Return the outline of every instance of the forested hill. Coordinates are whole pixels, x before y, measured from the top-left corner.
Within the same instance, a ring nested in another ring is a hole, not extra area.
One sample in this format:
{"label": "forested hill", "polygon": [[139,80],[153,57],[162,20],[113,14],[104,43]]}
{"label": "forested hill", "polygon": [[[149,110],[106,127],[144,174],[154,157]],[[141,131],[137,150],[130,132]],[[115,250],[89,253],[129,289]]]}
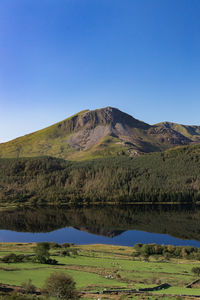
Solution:
{"label": "forested hill", "polygon": [[115,157],[79,162],[71,162],[60,159],[48,157],[38,158],[0,159],[0,198],[1,204],[14,203],[29,203],[36,204],[52,203],[56,204],[67,203],[89,203],[102,202],[106,203],[111,202],[121,203],[128,202],[178,202],[187,202],[200,200],[200,144],[180,147],[168,150],[164,152],[147,154],[132,158],[126,157]]}

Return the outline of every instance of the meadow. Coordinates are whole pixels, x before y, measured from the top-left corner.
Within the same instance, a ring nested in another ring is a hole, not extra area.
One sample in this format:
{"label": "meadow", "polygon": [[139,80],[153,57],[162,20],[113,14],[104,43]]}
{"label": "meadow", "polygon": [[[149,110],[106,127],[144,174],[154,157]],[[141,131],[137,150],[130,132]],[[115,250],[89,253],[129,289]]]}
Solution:
{"label": "meadow", "polygon": [[[50,252],[51,258],[55,258],[59,263],[55,265],[36,263],[30,260],[34,255],[34,250],[35,244],[31,243],[0,243],[0,256],[1,258],[10,253],[23,254],[29,256],[29,261],[18,263],[10,263],[0,262],[0,278],[1,286],[14,287],[20,287],[23,282],[27,282],[30,278],[38,291],[43,287],[46,279],[52,273],[61,271],[66,274],[70,275],[76,283],[76,288],[81,294],[81,298],[86,299],[169,299],[193,299],[193,296],[200,295],[200,287],[186,288],[186,285],[198,278],[192,271],[193,266],[200,266],[200,262],[195,260],[181,259],[173,258],[167,259],[162,256],[149,256],[148,259],[142,256],[136,257],[133,255],[134,251],[134,247],[128,247],[104,245],[71,245],[68,249],[69,253],[65,256],[63,256],[61,249],[58,245],[52,245]],[[158,291],[132,294],[128,293],[119,294],[113,293],[96,295],[94,292],[113,289],[128,289],[126,290],[154,287],[163,283],[168,283],[170,287]],[[2,295],[2,300],[9,296]]]}

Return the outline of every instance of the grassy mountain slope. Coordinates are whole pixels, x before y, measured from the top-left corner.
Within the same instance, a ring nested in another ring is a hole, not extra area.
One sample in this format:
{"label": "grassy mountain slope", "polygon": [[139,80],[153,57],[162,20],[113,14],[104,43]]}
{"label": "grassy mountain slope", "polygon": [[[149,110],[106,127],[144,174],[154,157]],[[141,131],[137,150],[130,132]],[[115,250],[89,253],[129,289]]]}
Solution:
{"label": "grassy mountain slope", "polygon": [[159,124],[152,126],[136,119],[129,115],[115,108],[107,107],[92,111],[86,110],[51,126],[33,133],[29,134],[6,143],[0,143],[0,157],[4,158],[31,157],[48,155],[69,160],[80,160],[110,156],[122,155],[134,156],[140,153],[146,153],[164,150],[175,146],[188,144],[191,142],[190,138],[175,130]]}
{"label": "grassy mountain slope", "polygon": [[53,203],[57,204],[66,203],[88,203],[101,202],[105,203],[110,202],[122,203],[127,202],[166,202],[170,201],[175,202],[188,202],[200,200],[200,144],[191,145],[167,150],[168,151],[148,154],[131,158],[124,156],[79,162],[72,162],[50,157],[36,158],[0,159],[0,194],[1,204],[14,203],[33,203],[38,204]]}
{"label": "grassy mountain slope", "polygon": [[[55,155],[56,157],[63,156],[67,155],[68,150],[69,151],[73,152],[73,149],[65,142],[66,138],[70,136],[70,125],[72,121],[75,116],[77,118],[86,111],[82,111],[78,113],[78,114],[46,128],[24,136],[18,138],[8,142],[0,144],[0,157],[31,157],[43,155]],[[67,130],[63,130],[63,128],[66,124]]]}

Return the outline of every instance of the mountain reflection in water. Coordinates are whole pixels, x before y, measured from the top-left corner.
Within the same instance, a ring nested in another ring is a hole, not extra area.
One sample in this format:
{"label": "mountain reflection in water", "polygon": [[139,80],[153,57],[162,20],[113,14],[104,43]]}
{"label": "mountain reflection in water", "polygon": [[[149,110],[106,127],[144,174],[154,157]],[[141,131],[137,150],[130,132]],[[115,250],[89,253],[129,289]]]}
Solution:
{"label": "mountain reflection in water", "polygon": [[[186,240],[193,240],[200,241],[200,208],[191,206],[139,206],[129,205],[127,206],[120,206],[76,207],[71,208],[67,207],[32,207],[20,209],[4,211],[0,211],[0,241],[18,241],[19,232],[34,233],[40,233],[40,240],[49,240],[50,232],[55,231],[51,233],[53,241],[62,242],[67,241],[72,238],[73,242],[80,244],[94,243],[104,243],[117,244],[133,245],[134,241],[145,243],[145,235],[149,243],[155,241],[155,234],[157,234],[156,242],[162,244],[171,243],[176,244],[175,239],[171,241],[169,236],[183,240],[180,244],[194,245]],[[28,240],[28,235],[24,235],[24,242],[36,241],[33,237],[37,235],[33,235],[32,240]],[[91,236],[85,233],[93,234],[98,236],[92,239]],[[131,238],[131,233],[134,229],[135,238]],[[195,246],[200,246],[200,243],[195,241]],[[148,233],[152,234],[147,238]],[[120,236],[122,241],[124,242],[120,242]]]}

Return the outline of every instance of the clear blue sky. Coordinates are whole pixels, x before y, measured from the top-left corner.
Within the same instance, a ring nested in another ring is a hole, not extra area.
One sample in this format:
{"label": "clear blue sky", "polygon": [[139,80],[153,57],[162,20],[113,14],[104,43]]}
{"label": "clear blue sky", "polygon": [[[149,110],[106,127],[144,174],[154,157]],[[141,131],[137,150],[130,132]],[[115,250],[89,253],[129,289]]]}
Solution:
{"label": "clear blue sky", "polygon": [[83,109],[93,109],[108,106],[114,106],[150,124],[162,121],[170,121],[188,124],[200,124],[200,0],[0,0],[0,142],[40,129],[63,119]]}

